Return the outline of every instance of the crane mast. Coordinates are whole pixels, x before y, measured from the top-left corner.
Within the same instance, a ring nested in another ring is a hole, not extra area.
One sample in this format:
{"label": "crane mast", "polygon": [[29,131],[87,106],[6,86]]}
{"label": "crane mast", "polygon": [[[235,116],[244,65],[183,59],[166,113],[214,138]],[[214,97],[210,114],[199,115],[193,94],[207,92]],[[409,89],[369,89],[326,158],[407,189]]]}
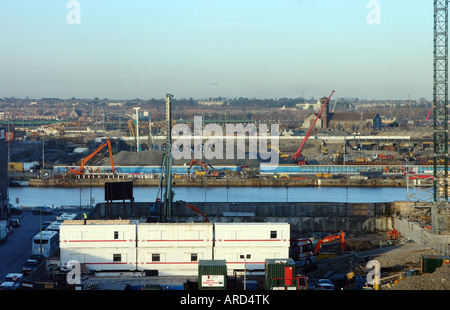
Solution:
{"label": "crane mast", "polygon": [[163,160],[164,171],[165,183],[165,188],[164,199],[162,209],[162,221],[167,222],[172,219],[173,196],[172,185],[172,156],[171,151],[172,147],[171,126],[171,118],[172,120],[171,111],[171,98],[174,97],[170,94],[166,94],[166,149],[165,154]]}
{"label": "crane mast", "polygon": [[434,0],[434,61],[433,66],[434,70],[433,79],[433,123],[434,148],[433,191],[432,220],[432,226],[434,230],[439,229],[439,226],[437,217],[439,212],[448,207],[448,109],[448,0]]}
{"label": "crane mast", "polygon": [[323,111],[328,104],[331,97],[335,91],[333,89],[331,93],[331,94],[323,105],[320,111],[316,117],[314,121],[311,125],[307,133],[301,143],[301,144],[294,155],[293,155],[292,159],[298,163],[300,163],[299,159],[302,157],[302,151],[305,144],[309,137],[312,130],[315,126],[316,123],[318,119],[321,115]]}

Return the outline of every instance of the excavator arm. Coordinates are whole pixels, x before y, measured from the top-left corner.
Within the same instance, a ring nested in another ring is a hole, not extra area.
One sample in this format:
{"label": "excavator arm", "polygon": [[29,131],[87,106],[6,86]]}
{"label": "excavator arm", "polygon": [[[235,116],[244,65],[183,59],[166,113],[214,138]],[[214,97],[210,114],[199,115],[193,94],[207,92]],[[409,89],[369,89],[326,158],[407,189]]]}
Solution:
{"label": "excavator arm", "polygon": [[341,231],[341,232],[328,236],[322,239],[316,244],[315,253],[317,255],[320,253],[322,244],[334,241],[340,239],[341,247],[342,252],[344,252],[346,247],[345,246],[345,232]]}
{"label": "excavator arm", "polygon": [[114,166],[112,150],[111,144],[109,140],[106,141],[106,142],[99,146],[96,150],[86,157],[82,159],[79,170],[71,169],[70,168],[69,173],[81,175],[84,174],[85,168],[86,163],[91,159],[105,147],[107,146],[108,148],[111,165],[113,173],[116,174],[115,166]]}
{"label": "excavator arm", "polygon": [[177,201],[176,204],[180,204],[185,206],[187,207],[196,213],[203,221],[204,222],[208,223],[210,222],[207,216],[198,209],[198,208],[191,204],[184,201]]}

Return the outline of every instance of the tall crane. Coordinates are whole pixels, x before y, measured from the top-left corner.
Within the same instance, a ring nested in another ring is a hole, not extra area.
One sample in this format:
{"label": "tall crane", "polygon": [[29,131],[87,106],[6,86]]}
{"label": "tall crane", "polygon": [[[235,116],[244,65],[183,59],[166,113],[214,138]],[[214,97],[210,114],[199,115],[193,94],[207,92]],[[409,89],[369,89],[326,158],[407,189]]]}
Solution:
{"label": "tall crane", "polygon": [[172,216],[173,198],[174,194],[172,190],[172,156],[171,152],[172,146],[172,141],[171,130],[172,128],[171,123],[172,119],[171,108],[171,98],[174,97],[170,94],[166,94],[166,149],[165,154],[163,160],[165,183],[165,190],[163,204],[161,212],[162,217],[162,221],[167,222],[171,220]]}
{"label": "tall crane", "polygon": [[449,212],[448,203],[448,121],[448,0],[434,0],[434,39],[433,88],[433,115],[434,147],[433,198],[434,203],[432,206],[432,227],[436,232],[439,228],[438,214],[445,209]]}
{"label": "tall crane", "polygon": [[314,128],[317,121],[320,117],[323,111],[328,104],[331,97],[335,91],[333,89],[331,93],[331,94],[323,105],[320,111],[311,125],[307,133],[301,143],[301,144],[294,155],[293,155],[291,159],[295,161],[297,164],[302,165],[306,163],[305,159],[302,155],[302,151],[305,144],[308,139],[313,128]]}

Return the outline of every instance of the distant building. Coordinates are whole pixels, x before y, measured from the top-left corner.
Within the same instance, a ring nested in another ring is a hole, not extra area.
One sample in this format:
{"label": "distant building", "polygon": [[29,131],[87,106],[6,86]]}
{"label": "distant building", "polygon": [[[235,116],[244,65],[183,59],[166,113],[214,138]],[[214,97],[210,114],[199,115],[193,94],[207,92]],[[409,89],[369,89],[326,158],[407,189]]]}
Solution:
{"label": "distant building", "polygon": [[9,215],[8,207],[9,205],[8,190],[9,183],[8,174],[8,149],[6,141],[6,129],[0,127],[0,220],[8,219]]}
{"label": "distant building", "polygon": [[329,115],[329,128],[337,130],[346,130],[351,131],[355,130],[372,129],[379,130],[381,129],[382,121],[380,115],[376,112],[343,112],[339,113],[333,113]]}

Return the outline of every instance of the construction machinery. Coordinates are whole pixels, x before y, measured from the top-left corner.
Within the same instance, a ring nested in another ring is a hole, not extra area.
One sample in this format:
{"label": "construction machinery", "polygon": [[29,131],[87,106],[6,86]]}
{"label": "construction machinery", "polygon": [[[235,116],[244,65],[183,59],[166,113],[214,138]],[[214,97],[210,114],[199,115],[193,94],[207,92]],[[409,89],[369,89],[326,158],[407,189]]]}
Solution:
{"label": "construction machinery", "polygon": [[282,151],[275,147],[270,145],[269,143],[267,147],[269,149],[273,149],[277,151],[278,151],[278,154],[279,152],[281,158],[286,159],[290,156],[289,155],[282,152]]}
{"label": "construction machinery", "polygon": [[205,223],[209,223],[210,221],[207,216],[198,209],[198,208],[191,204],[184,201],[177,201],[176,200],[175,205],[183,205],[195,212]]}
{"label": "construction machinery", "polygon": [[109,155],[110,158],[112,171],[114,175],[116,174],[116,170],[114,164],[112,150],[111,144],[109,140],[106,141],[106,142],[99,146],[96,150],[86,157],[81,160],[80,168],[78,169],[73,168],[69,168],[69,174],[79,175],[83,175],[85,172],[85,166],[87,162],[91,159],[105,147],[108,147]]}
{"label": "construction machinery", "polygon": [[325,237],[317,242],[315,249],[315,255],[316,255],[320,254],[322,245],[326,243],[327,243],[340,239],[342,253],[345,252],[346,247],[345,242],[345,232],[341,231],[338,233],[336,233]]}
{"label": "construction machinery", "polygon": [[328,153],[328,148],[326,143],[323,139],[320,147],[320,152],[325,155],[329,154]]}
{"label": "construction machinery", "polygon": [[190,173],[190,169],[195,165],[199,165],[201,166],[206,170],[202,171],[195,171],[195,175],[198,176],[204,176],[212,171],[211,175],[214,176],[219,176],[219,173],[215,171],[214,167],[201,161],[194,159],[193,159],[188,169],[187,168],[187,172],[188,176]]}
{"label": "construction machinery", "polygon": [[401,233],[395,229],[392,230],[387,232],[387,238],[388,242],[396,242],[400,241],[401,235]]}
{"label": "construction machinery", "polygon": [[317,121],[321,116],[324,109],[325,109],[329,102],[331,97],[335,91],[333,90],[330,95],[327,99],[325,103],[323,105],[320,111],[311,125],[307,133],[301,143],[301,144],[294,155],[293,155],[291,159],[297,164],[300,165],[304,165],[306,164],[306,160],[302,155],[303,148],[307,141],[310,135],[313,128],[314,128]]}

